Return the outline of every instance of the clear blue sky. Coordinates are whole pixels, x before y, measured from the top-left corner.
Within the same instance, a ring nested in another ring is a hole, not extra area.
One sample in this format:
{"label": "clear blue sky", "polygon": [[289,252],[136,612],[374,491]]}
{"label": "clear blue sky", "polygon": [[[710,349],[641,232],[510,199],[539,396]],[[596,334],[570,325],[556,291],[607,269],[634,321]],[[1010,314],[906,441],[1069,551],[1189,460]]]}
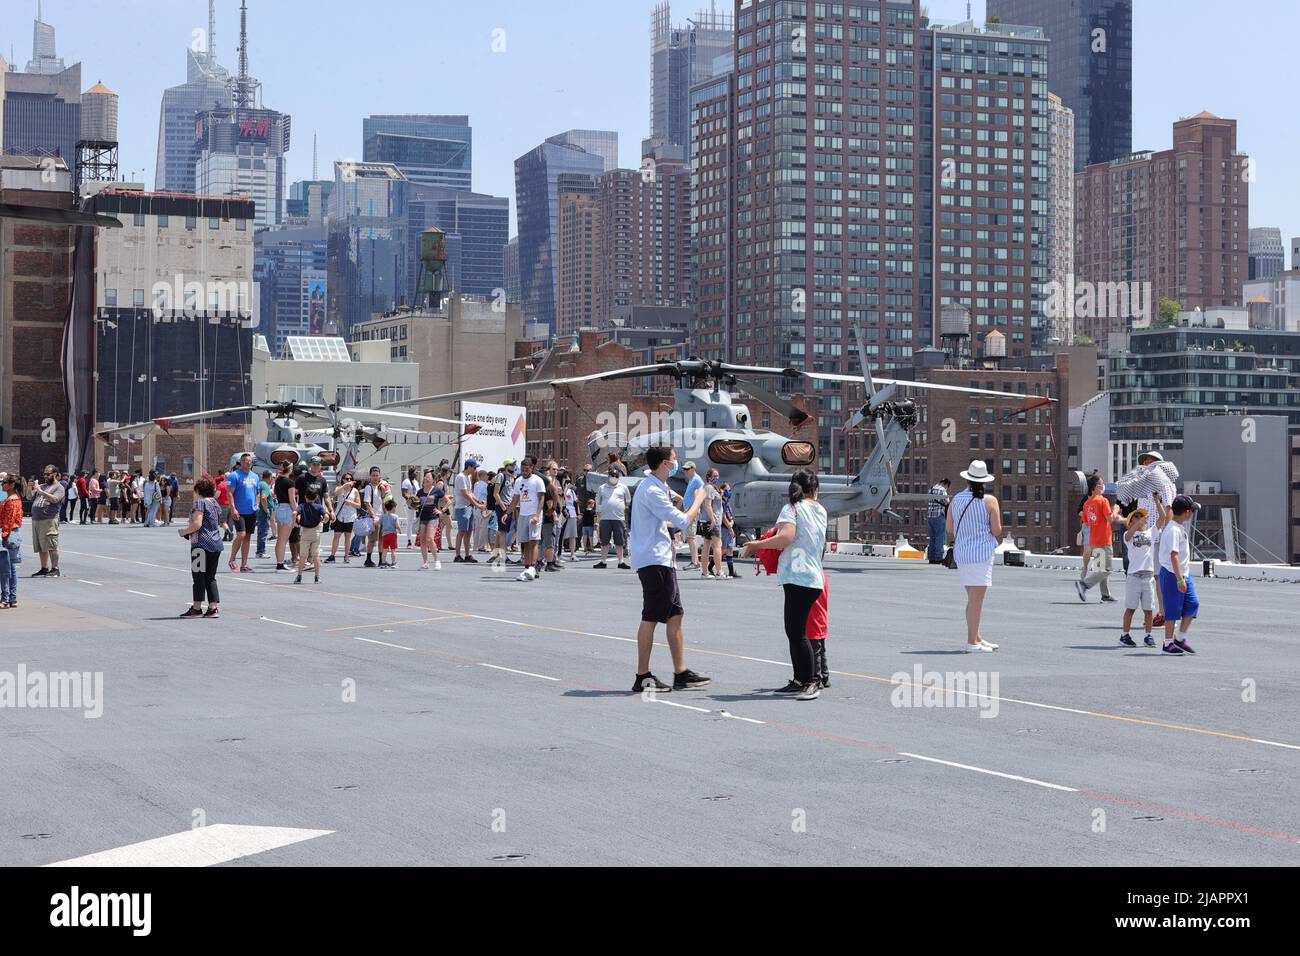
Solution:
{"label": "clear blue sky", "polygon": [[[294,140],[289,159],[290,181],[310,177],[312,132],[318,132],[322,176],[330,176],[332,160],[361,157],[361,117],[382,112],[468,113],[474,129],[474,188],[511,198],[513,220],[513,160],[548,136],[573,126],[618,130],[622,165],[637,166],[640,140],[649,132],[649,0],[473,0],[388,0],[371,4],[342,0],[250,0],[250,70],[263,81],[265,104],[292,114]],[[1135,0],[1134,149],[1170,146],[1172,121],[1205,109],[1239,121],[1239,147],[1256,159],[1258,180],[1252,185],[1251,224],[1281,226],[1285,244],[1300,233],[1300,193],[1294,182],[1300,139],[1289,83],[1295,72],[1295,38],[1300,35],[1300,5],[1290,0],[1254,0],[1228,9],[1221,0]],[[207,28],[207,0],[44,0],[44,18],[57,28],[59,53],[67,62],[82,61],[85,88],[100,79],[121,95],[121,167],[152,187],[161,91],[184,80],[185,53],[194,31]],[[21,69],[30,57],[35,0],[2,0],[0,50],[7,59],[11,46]],[[235,69],[239,0],[218,0],[218,48],[221,62]],[[965,0],[928,0],[933,18],[952,21],[964,16]],[[692,15],[709,0],[684,0],[673,7],[675,22]],[[505,52],[492,52],[493,30],[504,30]],[[974,0],[973,13],[982,17],[984,0]]]}

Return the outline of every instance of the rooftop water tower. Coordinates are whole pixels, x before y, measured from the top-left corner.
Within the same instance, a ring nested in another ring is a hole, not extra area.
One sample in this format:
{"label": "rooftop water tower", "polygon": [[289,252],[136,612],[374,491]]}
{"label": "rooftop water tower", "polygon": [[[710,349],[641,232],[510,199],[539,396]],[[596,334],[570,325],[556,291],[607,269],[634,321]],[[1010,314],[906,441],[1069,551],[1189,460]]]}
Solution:
{"label": "rooftop water tower", "polygon": [[959,303],[950,303],[942,307],[940,315],[940,336],[953,360],[954,366],[961,367],[966,348],[965,342],[970,339],[971,329],[970,311]]}

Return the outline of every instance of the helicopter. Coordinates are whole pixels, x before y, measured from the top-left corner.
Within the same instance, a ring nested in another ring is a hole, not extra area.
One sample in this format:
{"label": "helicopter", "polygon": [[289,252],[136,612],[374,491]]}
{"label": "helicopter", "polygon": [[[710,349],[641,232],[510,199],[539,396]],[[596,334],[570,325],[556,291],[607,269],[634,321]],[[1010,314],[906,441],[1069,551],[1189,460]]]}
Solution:
{"label": "helicopter", "polygon": [[[657,376],[675,378],[674,406],[666,427],[641,436],[598,430],[589,435],[587,445],[592,464],[600,469],[608,452],[615,451],[635,471],[643,468],[646,450],[654,445],[674,447],[679,461],[697,460],[703,469],[712,466],[732,489],[731,504],[737,528],[768,526],[788,498],[790,475],[802,468],[816,467],[816,443],[753,427],[750,408],[733,400],[733,392],[738,388],[786,417],[795,430],[810,418],[809,413],[752,380],[756,377],[778,379],[790,390],[805,380],[863,383],[867,401],[847,420],[847,430],[870,424],[876,432],[876,444],[857,475],[819,474],[818,499],[831,518],[866,512],[902,519],[889,509],[896,496],[895,475],[919,416],[914,400],[896,395],[900,387],[959,392],[1022,403],[1017,413],[1054,403],[1055,399],[992,390],[872,377],[861,329],[855,328],[862,378],[797,369],[733,365],[713,360],[690,359],[614,370],[573,378],[541,380],[417,398],[380,405],[384,409],[547,389],[571,395],[573,389],[594,381]],[[588,490],[596,491],[607,476],[594,470],[588,477]],[[634,492],[641,476],[620,479]],[[685,483],[676,477],[673,482],[680,494]]]}
{"label": "helicopter", "polygon": [[[389,444],[384,426],[364,424],[361,419],[396,419],[409,422],[426,421],[450,424],[460,428],[460,423],[448,419],[375,409],[304,403],[294,401],[268,402],[264,403],[171,416],[99,430],[94,434],[107,444],[113,436],[144,433],[156,428],[168,434],[174,427],[232,415],[261,411],[267,415],[267,441],[256,443],[251,451],[254,457],[253,470],[277,470],[284,462],[295,466],[317,456],[327,469],[350,469],[356,466],[359,446],[366,442],[379,450]],[[298,419],[321,421],[328,427],[304,430]],[[233,470],[242,454],[241,450],[230,457],[229,468]],[[463,434],[473,434],[480,426],[471,424],[465,427]],[[328,437],[329,441],[308,441],[317,436]]]}

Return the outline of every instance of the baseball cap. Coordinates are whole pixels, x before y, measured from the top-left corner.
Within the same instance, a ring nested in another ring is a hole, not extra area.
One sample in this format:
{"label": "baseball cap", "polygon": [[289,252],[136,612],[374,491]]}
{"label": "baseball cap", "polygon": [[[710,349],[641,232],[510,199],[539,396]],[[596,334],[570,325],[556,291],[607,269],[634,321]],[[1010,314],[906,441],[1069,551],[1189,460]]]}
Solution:
{"label": "baseball cap", "polygon": [[695,462],[691,461],[687,461],[683,467],[683,470],[692,470],[696,468]]}
{"label": "baseball cap", "polygon": [[471,458],[466,460],[465,466],[468,470],[468,468],[473,468],[477,469],[481,464],[475,459]]}
{"label": "baseball cap", "polygon": [[321,457],[317,455],[312,455],[309,460],[309,464],[315,465],[319,465],[323,463]]}
{"label": "baseball cap", "polygon": [[1183,514],[1189,511],[1196,511],[1200,510],[1201,505],[1189,496],[1185,495],[1178,495],[1173,500],[1171,504],[1171,509],[1174,514]]}
{"label": "baseball cap", "polygon": [[1156,451],[1145,451],[1139,455],[1139,461],[1146,459],[1150,459],[1159,462],[1164,461],[1163,455]]}

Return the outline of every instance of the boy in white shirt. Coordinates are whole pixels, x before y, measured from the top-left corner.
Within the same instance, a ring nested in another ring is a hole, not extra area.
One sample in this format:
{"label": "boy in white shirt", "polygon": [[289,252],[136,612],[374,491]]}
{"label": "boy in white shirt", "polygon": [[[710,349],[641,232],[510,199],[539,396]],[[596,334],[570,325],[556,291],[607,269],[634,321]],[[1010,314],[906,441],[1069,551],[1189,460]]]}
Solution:
{"label": "boy in white shirt", "polygon": [[1129,632],[1135,611],[1140,607],[1144,611],[1145,646],[1156,647],[1152,631],[1156,595],[1152,536],[1148,529],[1148,509],[1139,507],[1129,515],[1127,521],[1128,527],[1124,534],[1128,564],[1125,597],[1125,606],[1120,643],[1128,647],[1137,647]]}
{"label": "boy in white shirt", "polygon": [[[1170,508],[1170,520],[1161,533],[1159,547],[1159,584],[1164,602],[1165,632],[1164,653],[1175,655],[1196,653],[1186,641],[1186,636],[1199,610],[1199,602],[1190,572],[1191,553],[1188,523],[1200,506],[1187,495],[1178,495],[1172,502]],[[1174,639],[1175,623],[1179,625],[1179,637]]]}

